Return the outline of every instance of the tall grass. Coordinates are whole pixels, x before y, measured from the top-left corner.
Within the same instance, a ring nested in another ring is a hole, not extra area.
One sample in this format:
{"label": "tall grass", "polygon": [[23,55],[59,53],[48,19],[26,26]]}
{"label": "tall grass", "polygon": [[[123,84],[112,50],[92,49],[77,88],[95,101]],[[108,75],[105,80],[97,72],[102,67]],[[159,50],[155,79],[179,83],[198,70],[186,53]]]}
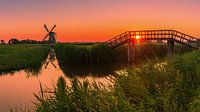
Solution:
{"label": "tall grass", "polygon": [[74,64],[85,64],[89,65],[102,64],[113,62],[115,59],[114,53],[112,49],[104,45],[95,45],[89,48],[88,47],[84,47],[70,44],[59,44],[55,46],[56,54],[57,57],[59,62],[61,63]]}
{"label": "tall grass", "polygon": [[[55,46],[57,58],[60,63],[70,64],[87,65],[93,65],[104,64],[102,65],[108,64],[112,64],[118,62],[127,62],[127,46],[125,45],[115,49],[114,50],[103,44],[96,44],[88,46],[87,44],[86,46],[82,45],[64,44],[59,44]],[[158,58],[162,58],[167,56],[167,46],[165,43],[161,44],[149,43],[143,43],[139,45],[134,46],[136,47],[135,56],[136,62],[138,62],[142,60],[146,60],[154,58],[154,59]],[[176,44],[175,47],[175,53],[178,54],[182,54],[192,50],[188,48],[187,47]]]}
{"label": "tall grass", "polygon": [[140,65],[133,68],[130,67],[123,71],[119,72],[114,86],[110,88],[105,88],[104,86],[93,83],[91,86],[87,81],[80,83],[75,77],[71,81],[73,86],[66,85],[64,78],[60,77],[54,89],[52,89],[47,92],[41,86],[41,90],[39,94],[34,94],[37,99],[35,103],[35,111],[40,112],[66,112],[70,111],[81,112],[122,112],[178,112],[199,111],[200,105],[199,99],[200,81],[200,51],[194,51],[194,52],[184,55],[176,57],[173,61],[169,62],[160,62],[156,60],[152,60]]}
{"label": "tall grass", "polygon": [[71,80],[72,84],[72,86],[66,86],[66,82],[65,82],[64,78],[60,77],[55,88],[51,91],[47,93],[45,93],[42,87],[39,95],[34,94],[37,99],[37,102],[35,102],[35,111],[38,112],[98,112],[126,112],[130,111],[130,112],[134,111],[134,110],[131,105],[126,99],[123,95],[121,90],[120,89],[120,88],[114,90],[114,91],[106,89],[105,87],[96,83],[94,83],[91,85],[86,81],[82,83],[79,82],[76,78]]}
{"label": "tall grass", "polygon": [[0,73],[8,72],[18,70],[25,69],[29,70],[33,70],[34,68],[38,68],[40,67],[42,62],[46,59],[49,51],[49,48],[47,46],[37,45],[0,45],[0,59],[1,57],[0,64]]}
{"label": "tall grass", "polygon": [[[136,44],[135,47],[135,61],[136,63],[151,59],[159,59],[163,58],[167,56],[167,52],[168,52],[166,43],[143,43],[139,44]],[[127,59],[127,46],[125,45],[115,49],[115,52],[117,60],[121,62],[125,62]],[[192,49],[186,46],[183,46],[179,44],[175,44],[175,46],[174,51],[175,55],[179,55],[187,53],[191,51],[192,51]]]}
{"label": "tall grass", "polygon": [[155,61],[145,62],[147,63],[134,69],[130,68],[125,71],[124,75],[120,75],[117,79],[117,82],[121,87],[125,95],[138,111],[142,111],[171,112],[177,112],[198,111],[200,105],[199,101],[200,73],[200,51],[194,51],[194,52],[181,56],[177,56],[174,61],[167,64],[166,63],[162,63]]}

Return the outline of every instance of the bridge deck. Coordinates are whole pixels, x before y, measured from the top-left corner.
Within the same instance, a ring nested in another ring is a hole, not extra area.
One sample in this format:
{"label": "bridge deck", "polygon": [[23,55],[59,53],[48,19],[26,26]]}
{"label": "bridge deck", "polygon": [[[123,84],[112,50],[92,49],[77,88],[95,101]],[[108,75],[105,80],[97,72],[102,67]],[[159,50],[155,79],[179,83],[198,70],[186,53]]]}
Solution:
{"label": "bridge deck", "polygon": [[147,40],[167,40],[172,39],[178,43],[186,45],[190,47],[197,48],[195,49],[200,49],[200,39],[194,37],[177,31],[175,30],[145,30],[141,31],[128,31],[121,34],[111,39],[106,42],[109,47],[115,48],[122,45],[127,43],[131,41],[132,39],[136,39],[137,35],[138,36],[142,39]]}

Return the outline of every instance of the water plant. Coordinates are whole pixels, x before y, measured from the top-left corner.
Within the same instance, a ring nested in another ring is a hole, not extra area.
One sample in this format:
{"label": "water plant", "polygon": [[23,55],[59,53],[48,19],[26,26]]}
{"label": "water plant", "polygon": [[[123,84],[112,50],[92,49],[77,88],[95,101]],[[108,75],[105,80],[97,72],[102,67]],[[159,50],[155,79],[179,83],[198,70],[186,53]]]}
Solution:
{"label": "water plant", "polygon": [[118,76],[114,85],[110,88],[106,88],[100,84],[94,82],[91,86],[87,81],[81,83],[75,78],[71,79],[72,86],[66,85],[64,78],[60,77],[55,88],[50,90],[49,92],[45,93],[42,87],[39,95],[34,94],[38,101],[35,104],[35,111],[42,112],[53,112],[57,111],[62,112],[72,111],[79,112],[81,111],[86,112],[91,112],[95,111],[104,112],[110,111],[127,112],[139,112],[143,111],[150,112],[171,112],[178,111],[185,112],[198,109],[199,101],[198,103],[199,95],[199,85],[200,81],[199,77],[200,73],[199,69],[200,65],[199,61],[200,53],[198,50],[193,52],[182,56],[177,56],[173,61],[169,62],[160,62],[157,60],[152,60],[138,66],[128,68],[124,71],[118,72]]}
{"label": "water plant", "polygon": [[95,111],[104,112],[126,112],[130,111],[130,112],[134,111],[134,110],[130,104],[123,95],[121,90],[120,88],[116,88],[113,92],[113,90],[106,89],[102,84],[93,83],[91,86],[86,80],[82,83],[81,83],[75,78],[71,79],[71,84],[72,82],[71,88],[68,84],[67,86],[66,83],[63,77],[60,77],[57,82],[57,84],[54,89],[46,93],[41,86],[40,93],[41,94],[34,94],[37,99],[35,103],[34,101],[35,107],[35,111],[38,112],[90,112],[97,112]]}

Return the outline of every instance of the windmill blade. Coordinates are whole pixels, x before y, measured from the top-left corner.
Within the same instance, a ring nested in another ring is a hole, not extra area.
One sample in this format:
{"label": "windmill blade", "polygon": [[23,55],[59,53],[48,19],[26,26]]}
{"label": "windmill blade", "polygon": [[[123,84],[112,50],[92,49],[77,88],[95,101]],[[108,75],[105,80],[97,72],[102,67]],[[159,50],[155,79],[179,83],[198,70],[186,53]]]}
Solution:
{"label": "windmill blade", "polygon": [[52,32],[56,26],[55,24],[54,27],[49,31]]}
{"label": "windmill blade", "polygon": [[49,32],[48,27],[47,29],[46,23],[44,26],[47,32]]}
{"label": "windmill blade", "polygon": [[43,41],[50,35],[48,34],[41,40]]}

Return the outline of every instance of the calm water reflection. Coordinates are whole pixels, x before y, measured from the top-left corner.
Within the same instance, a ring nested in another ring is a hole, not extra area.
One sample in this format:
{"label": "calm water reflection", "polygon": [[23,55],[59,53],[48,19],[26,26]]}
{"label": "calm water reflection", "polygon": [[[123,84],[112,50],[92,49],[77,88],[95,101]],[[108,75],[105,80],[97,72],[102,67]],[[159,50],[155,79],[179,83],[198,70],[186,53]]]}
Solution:
{"label": "calm water reflection", "polygon": [[[52,84],[56,82],[59,77],[62,76],[66,78],[67,85],[68,84],[70,84],[70,79],[67,77],[74,75],[78,75],[82,77],[77,78],[81,81],[87,79],[90,83],[94,81],[102,83],[106,85],[108,85],[112,84],[105,75],[107,75],[112,74],[115,70],[119,69],[117,66],[117,68],[109,66],[106,67],[102,66],[98,66],[93,68],[91,67],[84,67],[66,66],[62,66],[63,72],[60,68],[56,59],[53,63],[57,66],[56,67],[52,64],[48,64],[48,66],[44,66],[47,64],[44,64],[41,69],[42,70],[36,70],[36,72],[33,70],[24,70],[12,73],[5,74],[1,74],[0,77],[0,112],[9,112],[9,107],[13,107],[23,105],[23,107],[33,106],[31,102],[32,101],[34,100],[33,92],[37,93],[39,89],[39,84],[46,85],[44,86],[52,87]],[[94,75],[97,76],[98,74],[102,77],[94,77]],[[32,73],[29,72],[32,71]]]}

